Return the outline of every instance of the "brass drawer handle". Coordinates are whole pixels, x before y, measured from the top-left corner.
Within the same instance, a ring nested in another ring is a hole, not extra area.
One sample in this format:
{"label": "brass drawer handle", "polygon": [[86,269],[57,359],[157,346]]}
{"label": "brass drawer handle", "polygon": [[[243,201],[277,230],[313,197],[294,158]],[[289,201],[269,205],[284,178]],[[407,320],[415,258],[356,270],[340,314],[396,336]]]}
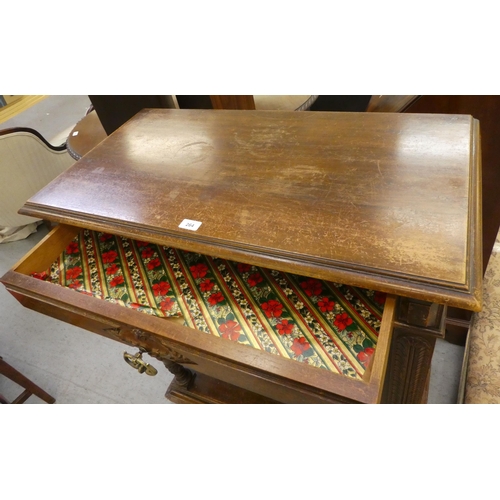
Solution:
{"label": "brass drawer handle", "polygon": [[126,352],[123,353],[123,356],[126,362],[140,373],[146,373],[147,375],[154,376],[158,373],[156,369],[151,365],[147,363],[142,359],[142,355],[145,350],[141,349],[137,354],[133,355]]}

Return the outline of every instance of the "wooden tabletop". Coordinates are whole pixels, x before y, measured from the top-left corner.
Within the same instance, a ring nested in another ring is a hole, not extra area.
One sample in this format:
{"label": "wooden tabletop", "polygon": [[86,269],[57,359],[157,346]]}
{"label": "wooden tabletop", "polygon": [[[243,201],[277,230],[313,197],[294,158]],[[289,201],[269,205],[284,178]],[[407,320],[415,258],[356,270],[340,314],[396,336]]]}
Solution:
{"label": "wooden tabletop", "polygon": [[[469,116],[360,113],[144,109],[28,202],[20,213],[110,232],[287,271],[476,310],[481,306],[480,164],[478,153],[478,123]],[[201,222],[197,231],[178,227],[184,219]]]}

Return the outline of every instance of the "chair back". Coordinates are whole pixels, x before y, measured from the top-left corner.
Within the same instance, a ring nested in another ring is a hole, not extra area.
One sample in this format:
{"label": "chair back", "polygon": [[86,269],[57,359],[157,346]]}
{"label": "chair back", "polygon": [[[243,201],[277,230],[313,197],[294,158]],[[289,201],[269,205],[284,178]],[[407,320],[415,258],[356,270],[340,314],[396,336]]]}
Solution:
{"label": "chair back", "polygon": [[27,225],[40,219],[21,215],[17,213],[27,200],[75,162],[68,153],[65,145],[57,147],[51,145],[35,130],[27,128],[14,128],[0,131],[0,227],[13,227]]}

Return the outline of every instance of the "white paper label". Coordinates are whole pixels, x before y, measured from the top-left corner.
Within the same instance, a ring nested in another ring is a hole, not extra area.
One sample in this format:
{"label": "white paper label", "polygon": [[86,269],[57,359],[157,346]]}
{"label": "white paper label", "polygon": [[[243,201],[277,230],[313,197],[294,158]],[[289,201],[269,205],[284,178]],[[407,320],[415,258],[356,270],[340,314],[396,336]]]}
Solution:
{"label": "white paper label", "polygon": [[202,222],[186,219],[184,219],[178,227],[190,230],[195,231],[201,226]]}

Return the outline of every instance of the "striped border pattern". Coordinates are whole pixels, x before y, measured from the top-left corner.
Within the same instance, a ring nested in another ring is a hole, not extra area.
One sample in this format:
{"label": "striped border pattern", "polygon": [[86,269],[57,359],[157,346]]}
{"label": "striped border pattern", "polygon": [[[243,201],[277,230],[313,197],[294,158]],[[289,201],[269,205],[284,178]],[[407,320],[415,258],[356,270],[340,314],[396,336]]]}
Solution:
{"label": "striped border pattern", "polygon": [[157,317],[182,317],[188,327],[258,349],[357,379],[361,378],[375,349],[385,300],[385,294],[208,256],[107,234],[84,230],[72,241],[43,278],[53,283]]}

